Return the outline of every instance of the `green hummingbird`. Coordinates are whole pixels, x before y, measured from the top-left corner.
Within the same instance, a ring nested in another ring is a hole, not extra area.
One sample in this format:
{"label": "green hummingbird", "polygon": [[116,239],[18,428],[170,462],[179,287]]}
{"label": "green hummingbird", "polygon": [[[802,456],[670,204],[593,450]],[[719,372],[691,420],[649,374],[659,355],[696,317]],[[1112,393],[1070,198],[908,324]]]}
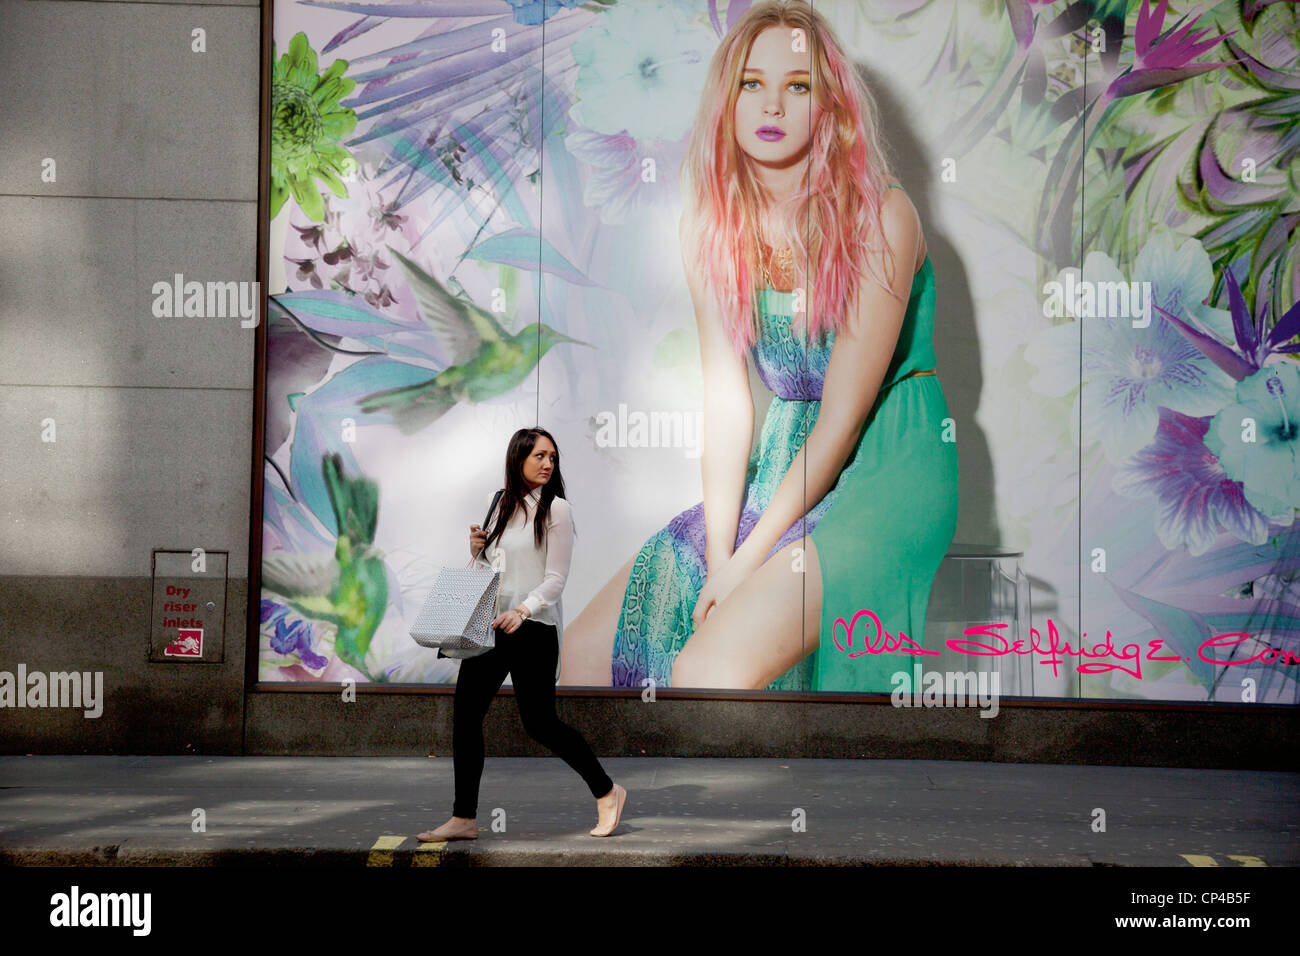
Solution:
{"label": "green hummingbird", "polygon": [[512,336],[491,315],[468,300],[454,295],[415,263],[389,247],[404,269],[414,292],[419,312],[451,359],[451,364],[427,381],[377,392],[361,398],[357,406],[365,413],[388,411],[401,432],[408,435],[430,424],[459,402],[479,402],[503,395],[518,387],[550,348],[564,342],[596,347],[565,335],[544,324],[530,323]]}
{"label": "green hummingbird", "polygon": [[338,529],[335,552],[310,555],[276,553],[263,555],[262,583],[267,589],[284,597],[287,603],[305,617],[330,622],[336,626],[335,652],[340,659],[375,681],[364,662],[373,636],[387,609],[388,581],[381,553],[373,545],[378,509],[378,487],[373,480],[363,477],[352,479],[344,478],[342,457],[335,453],[322,456],[324,479]]}

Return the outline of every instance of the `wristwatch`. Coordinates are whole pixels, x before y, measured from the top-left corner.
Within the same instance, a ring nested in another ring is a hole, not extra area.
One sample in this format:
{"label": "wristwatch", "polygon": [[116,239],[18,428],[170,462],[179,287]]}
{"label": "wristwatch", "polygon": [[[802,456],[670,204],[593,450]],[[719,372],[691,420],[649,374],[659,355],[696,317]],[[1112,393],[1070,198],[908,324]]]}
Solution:
{"label": "wristwatch", "polygon": [[527,606],[521,604],[520,606],[515,609],[522,619],[527,620],[530,616]]}

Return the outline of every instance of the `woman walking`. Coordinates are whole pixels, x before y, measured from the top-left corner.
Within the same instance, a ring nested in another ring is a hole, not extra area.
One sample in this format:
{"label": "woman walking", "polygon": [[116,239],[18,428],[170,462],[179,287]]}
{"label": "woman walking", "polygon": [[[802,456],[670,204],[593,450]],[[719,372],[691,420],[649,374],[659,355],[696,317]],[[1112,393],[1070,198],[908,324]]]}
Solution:
{"label": "woman walking", "polygon": [[495,617],[490,625],[496,630],[495,648],[462,661],[455,690],[453,714],[453,750],[455,797],[451,819],[434,830],[418,834],[417,839],[424,842],[477,838],[476,812],[484,760],[483,722],[489,705],[509,672],[524,728],[531,737],[546,746],[582,776],[597,804],[598,820],[590,835],[608,836],[618,827],[628,792],[610,779],[581,735],[556,717],[555,697],[562,605],[560,599],[569,570],[573,543],[573,526],[554,438],[542,428],[517,430],[508,444],[504,487],[489,531],[474,523],[470,529],[470,549],[477,567],[492,567],[501,572]]}

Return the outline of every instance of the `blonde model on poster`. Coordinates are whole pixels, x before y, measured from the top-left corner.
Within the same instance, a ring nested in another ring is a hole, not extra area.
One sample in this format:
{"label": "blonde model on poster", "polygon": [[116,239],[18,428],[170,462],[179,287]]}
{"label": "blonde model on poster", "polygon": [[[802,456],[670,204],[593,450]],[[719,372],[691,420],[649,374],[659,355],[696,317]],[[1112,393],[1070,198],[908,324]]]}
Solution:
{"label": "blonde model on poster", "polygon": [[[880,148],[872,100],[825,19],[804,2],[757,2],[728,30],[711,62],[683,170],[682,260],[698,326],[705,396],[702,447],[703,501],[675,517],[626,563],[566,630],[559,683],[572,685],[803,689],[888,692],[891,672],[910,669],[911,658],[892,654],[849,655],[883,639],[867,614],[857,617],[850,645],[847,625],[859,611],[870,611],[891,636],[903,632],[920,647],[933,577],[954,535],[957,515],[958,462],[932,347],[936,283],[916,209],[894,178]],[[751,449],[754,409],[746,365],[746,349],[773,397],[756,447]]]}

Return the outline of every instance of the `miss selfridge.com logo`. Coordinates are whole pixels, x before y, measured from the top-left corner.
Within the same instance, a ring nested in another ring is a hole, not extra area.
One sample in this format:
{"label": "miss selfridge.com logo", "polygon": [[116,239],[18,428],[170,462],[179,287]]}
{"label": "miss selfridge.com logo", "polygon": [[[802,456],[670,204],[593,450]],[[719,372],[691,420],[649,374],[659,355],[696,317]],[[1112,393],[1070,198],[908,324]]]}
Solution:
{"label": "miss selfridge.com logo", "polygon": [[103,710],[103,672],[92,672],[28,672],[25,664],[18,664],[17,675],[8,671],[0,671],[0,708],[9,707],[28,708],[61,707],[86,708],[83,717],[92,719],[100,717]]}

